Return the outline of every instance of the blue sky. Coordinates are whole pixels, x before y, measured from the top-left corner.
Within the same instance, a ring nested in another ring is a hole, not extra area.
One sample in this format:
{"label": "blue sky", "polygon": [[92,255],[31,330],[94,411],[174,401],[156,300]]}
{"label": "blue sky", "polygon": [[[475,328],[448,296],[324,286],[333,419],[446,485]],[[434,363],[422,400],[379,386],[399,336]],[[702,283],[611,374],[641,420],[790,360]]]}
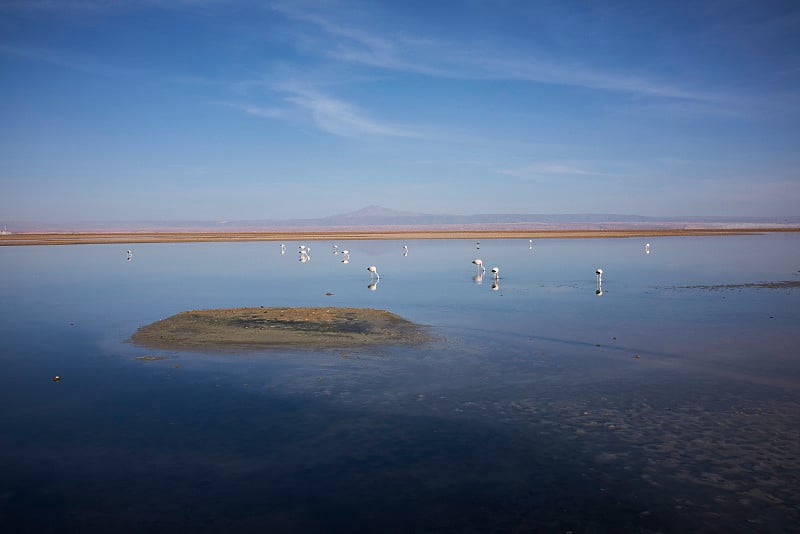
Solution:
{"label": "blue sky", "polygon": [[218,220],[315,217],[352,211],[370,204],[426,213],[615,213],[649,215],[799,215],[800,208],[800,3],[759,1],[633,2],[507,1],[405,2],[206,0],[0,0],[0,220]]}

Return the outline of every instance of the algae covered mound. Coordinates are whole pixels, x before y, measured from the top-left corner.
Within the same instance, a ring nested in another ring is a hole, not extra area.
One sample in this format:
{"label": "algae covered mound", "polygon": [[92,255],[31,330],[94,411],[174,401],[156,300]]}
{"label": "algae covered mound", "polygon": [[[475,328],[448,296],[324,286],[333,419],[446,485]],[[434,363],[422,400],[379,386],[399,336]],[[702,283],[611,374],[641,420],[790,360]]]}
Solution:
{"label": "algae covered mound", "polygon": [[174,349],[179,348],[209,348],[216,349],[242,347],[294,346],[308,348],[334,347],[378,344],[420,343],[428,339],[428,335],[423,327],[384,310],[353,308],[327,307],[323,308],[261,307],[185,311],[140,328],[131,338],[132,342],[146,347]]}

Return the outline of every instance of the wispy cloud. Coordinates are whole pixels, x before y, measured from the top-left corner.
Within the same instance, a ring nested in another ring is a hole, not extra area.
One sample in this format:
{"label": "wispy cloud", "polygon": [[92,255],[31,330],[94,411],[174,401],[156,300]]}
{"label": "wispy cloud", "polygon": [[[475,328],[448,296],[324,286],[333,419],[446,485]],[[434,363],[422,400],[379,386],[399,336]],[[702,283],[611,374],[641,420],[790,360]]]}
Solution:
{"label": "wispy cloud", "polygon": [[319,29],[328,38],[333,40],[332,46],[324,47],[322,54],[329,59],[401,72],[407,72],[444,77],[455,77],[457,73],[435,65],[432,61],[435,56],[428,56],[427,61],[419,61],[418,54],[430,52],[429,48],[437,45],[434,41],[419,39],[410,39],[401,35],[383,36],[361,28],[341,23],[320,13],[319,5],[306,5],[295,2],[274,2],[270,7],[290,20],[314,26],[314,35],[320,36]]}
{"label": "wispy cloud", "polygon": [[0,5],[0,11],[55,12],[68,12],[95,11],[113,9],[121,7],[153,7],[168,8],[197,5],[220,4],[227,0],[171,0],[167,2],[160,0],[1,0]]}
{"label": "wispy cloud", "polygon": [[175,73],[159,74],[142,69],[120,66],[105,62],[96,60],[77,53],[61,51],[50,48],[33,46],[22,44],[0,44],[0,56],[4,56],[31,61],[45,63],[68,69],[110,78],[133,78],[156,79],[161,82],[188,85],[219,85],[220,82],[198,76]]}
{"label": "wispy cloud", "polygon": [[380,35],[356,26],[341,23],[333,16],[308,6],[299,9],[296,4],[276,3],[271,7],[286,17],[297,22],[309,24],[333,41],[323,52],[326,57],[340,61],[400,72],[422,74],[435,77],[462,79],[503,79],[527,81],[537,83],[573,86],[651,97],[684,100],[714,102],[730,101],[730,97],[719,92],[698,90],[679,83],[663,81],[646,76],[625,72],[617,72],[564,62],[561,58],[549,58],[540,51],[530,50],[526,52],[499,50],[462,43],[447,42],[439,39],[412,37],[398,33]]}
{"label": "wispy cloud", "polygon": [[291,115],[288,110],[280,108],[271,107],[267,108],[253,105],[245,105],[226,103],[227,106],[253,116],[269,119],[287,119],[291,117]]}
{"label": "wispy cloud", "polygon": [[15,44],[0,44],[0,55],[33,61],[47,63],[74,70],[109,76],[128,76],[136,73],[132,70],[115,67],[79,55],[66,53],[48,48]]}
{"label": "wispy cloud", "polygon": [[380,121],[370,116],[353,104],[324,95],[314,90],[295,90],[287,100],[308,111],[319,128],[333,134],[348,137],[358,137],[364,135],[378,135],[400,137],[419,137],[418,133],[404,127]]}
{"label": "wispy cloud", "polygon": [[595,177],[601,178],[616,177],[625,177],[626,175],[622,173],[616,173],[590,169],[580,167],[573,164],[555,163],[540,163],[521,167],[502,169],[497,170],[496,173],[518,178],[533,179],[539,178],[570,177],[590,178]]}
{"label": "wispy cloud", "polygon": [[227,104],[230,106],[251,115],[269,119],[297,121],[309,120],[319,129],[333,135],[352,138],[371,136],[384,136],[408,138],[422,138],[426,136],[421,130],[381,120],[372,116],[368,112],[349,102],[327,95],[312,87],[301,86],[296,83],[284,83],[273,87],[273,90],[283,93],[282,101],[287,105],[267,107],[248,105]]}

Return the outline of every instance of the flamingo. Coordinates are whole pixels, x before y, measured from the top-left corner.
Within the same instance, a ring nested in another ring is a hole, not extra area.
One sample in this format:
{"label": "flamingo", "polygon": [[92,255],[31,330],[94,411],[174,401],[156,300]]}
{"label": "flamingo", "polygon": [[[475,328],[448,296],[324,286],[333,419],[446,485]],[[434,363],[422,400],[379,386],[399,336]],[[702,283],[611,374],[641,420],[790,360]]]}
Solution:
{"label": "flamingo", "polygon": [[492,267],[491,270],[494,280],[498,280],[499,278],[499,268],[497,267]]}
{"label": "flamingo", "polygon": [[404,257],[408,255],[408,247],[407,245],[403,245],[403,255]]}
{"label": "flamingo", "polygon": [[476,249],[479,250],[480,250],[480,242],[476,242]]}
{"label": "flamingo", "polygon": [[376,266],[372,265],[372,266],[367,267],[367,269],[370,273],[370,277],[373,278],[373,275],[377,280],[378,278],[379,281],[380,277],[377,271]]}
{"label": "flamingo", "polygon": [[596,284],[597,282],[596,291],[596,295],[598,296],[602,296],[603,292],[602,287],[602,278],[603,270],[599,268],[596,271]]}
{"label": "flamingo", "polygon": [[333,253],[334,255],[338,254],[338,247],[335,243],[333,246]]}
{"label": "flamingo", "polygon": [[481,259],[475,259],[471,262],[476,265],[476,268],[482,270],[482,272],[485,272],[486,270]]}
{"label": "flamingo", "polygon": [[645,248],[645,250],[646,254],[650,254],[650,243],[646,243]]}
{"label": "flamingo", "polygon": [[286,248],[285,244],[282,243],[280,246],[282,255],[285,254],[286,250]]}
{"label": "flamingo", "polygon": [[344,250],[340,253],[343,255],[343,260],[342,258],[341,262],[346,264],[349,263],[349,257],[350,259],[349,253],[350,255],[349,250]]}
{"label": "flamingo", "polygon": [[132,259],[132,252],[131,250],[127,250],[127,261],[131,261]]}

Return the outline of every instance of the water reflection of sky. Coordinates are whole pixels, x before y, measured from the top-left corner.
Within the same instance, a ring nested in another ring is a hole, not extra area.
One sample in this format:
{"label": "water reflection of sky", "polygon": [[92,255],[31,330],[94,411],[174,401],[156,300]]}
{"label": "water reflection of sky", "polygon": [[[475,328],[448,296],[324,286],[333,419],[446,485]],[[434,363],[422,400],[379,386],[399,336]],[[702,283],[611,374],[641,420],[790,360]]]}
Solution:
{"label": "water reflection of sky", "polygon": [[[278,243],[157,244],[0,248],[0,300],[3,374],[0,378],[2,472],[9,473],[0,484],[0,521],[51,529],[43,511],[77,529],[112,524],[110,511],[124,502],[133,512],[120,515],[135,531],[155,517],[166,525],[261,525],[246,506],[260,507],[263,519],[288,529],[388,525],[425,529],[444,516],[453,527],[617,529],[725,529],[750,521],[766,530],[796,523],[798,502],[792,485],[800,473],[797,429],[800,425],[800,366],[795,358],[800,322],[799,289],[709,288],[695,287],[800,280],[800,235],[778,234],[760,236],[571,240],[494,240],[436,240],[335,242],[352,253],[346,265],[328,242],[287,242],[284,255]],[[428,347],[209,354],[146,351],[124,341],[139,326],[188,309],[257,306],[349,306],[382,308],[431,327],[441,339]],[[496,291],[489,272],[476,284],[474,258],[501,269]],[[367,265],[376,265],[382,278],[373,291]],[[603,296],[596,296],[595,269],[603,268]],[[311,246],[310,261],[298,262],[300,244]],[[252,493],[254,488],[283,505],[267,505]],[[150,362],[134,360],[145,354],[169,358]],[[206,510],[193,518],[188,511],[199,504]],[[171,498],[177,507],[171,511],[160,504]]]}

